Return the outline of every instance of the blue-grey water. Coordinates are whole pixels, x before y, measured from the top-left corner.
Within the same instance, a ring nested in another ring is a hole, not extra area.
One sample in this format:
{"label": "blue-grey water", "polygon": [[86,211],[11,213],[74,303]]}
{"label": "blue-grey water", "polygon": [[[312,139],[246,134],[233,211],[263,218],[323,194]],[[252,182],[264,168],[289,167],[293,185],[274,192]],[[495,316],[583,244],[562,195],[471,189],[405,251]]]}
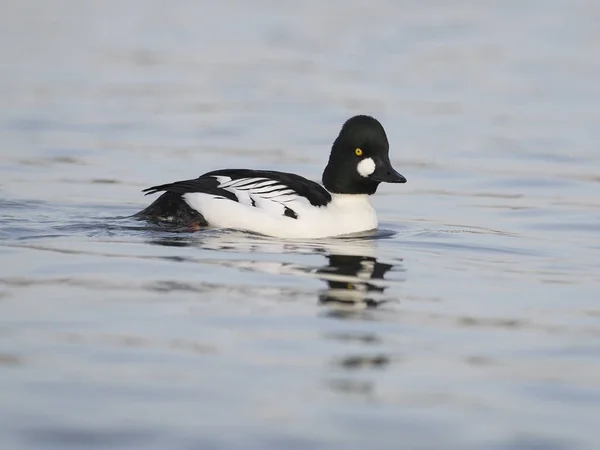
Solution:
{"label": "blue-grey water", "polygon": [[[39,449],[487,449],[599,449],[600,440],[600,3],[594,0],[389,0],[273,1],[22,0],[2,3],[0,32],[0,449]],[[216,230],[185,234],[155,229],[126,218],[152,201],[139,192],[150,185],[194,177],[218,167],[245,167],[292,171],[318,181],[332,142],[345,118],[360,113],[376,115],[387,129],[393,162],[409,183],[383,186],[373,200],[382,223],[376,235],[294,243]]]}

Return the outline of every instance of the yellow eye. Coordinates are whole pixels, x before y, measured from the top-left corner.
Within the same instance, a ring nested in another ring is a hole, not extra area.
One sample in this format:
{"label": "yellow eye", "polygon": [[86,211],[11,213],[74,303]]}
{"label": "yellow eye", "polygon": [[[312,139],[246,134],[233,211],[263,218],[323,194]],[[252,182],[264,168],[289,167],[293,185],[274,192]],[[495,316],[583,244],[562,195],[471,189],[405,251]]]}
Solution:
{"label": "yellow eye", "polygon": [[362,149],[358,148],[355,149],[355,153],[357,156],[361,156],[363,153]]}

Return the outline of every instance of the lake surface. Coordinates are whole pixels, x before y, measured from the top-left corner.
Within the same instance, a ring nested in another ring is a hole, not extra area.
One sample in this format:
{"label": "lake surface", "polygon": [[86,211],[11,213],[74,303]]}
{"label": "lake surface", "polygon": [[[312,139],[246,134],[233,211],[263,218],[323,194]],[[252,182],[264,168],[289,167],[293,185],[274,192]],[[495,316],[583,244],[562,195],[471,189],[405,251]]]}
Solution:
{"label": "lake surface", "polygon": [[[128,1],[24,0],[4,3],[0,21],[0,439],[2,449],[457,449],[600,449],[600,253],[600,3],[592,0],[316,1]],[[358,113],[373,114],[387,127],[393,165],[409,179],[406,185],[383,185],[373,198],[381,228],[370,236],[302,242],[284,241],[219,230],[187,233],[153,229],[128,217],[152,201],[140,191],[149,186],[193,177],[220,167],[245,167],[292,171],[319,181],[332,142],[345,118]]]}

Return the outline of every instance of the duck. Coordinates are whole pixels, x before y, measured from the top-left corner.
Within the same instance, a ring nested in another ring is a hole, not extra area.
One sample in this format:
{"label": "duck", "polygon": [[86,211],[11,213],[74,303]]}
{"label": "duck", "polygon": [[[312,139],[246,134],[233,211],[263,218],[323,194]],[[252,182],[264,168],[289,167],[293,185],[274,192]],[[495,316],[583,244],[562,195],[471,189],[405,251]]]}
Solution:
{"label": "duck", "polygon": [[153,203],[135,215],[139,219],[158,224],[171,224],[196,231],[207,228],[229,229],[283,239],[314,239],[344,236],[376,230],[378,226],[377,214],[370,202],[370,196],[375,194],[380,183],[406,183],[407,179],[393,168],[389,156],[389,143],[383,125],[374,117],[367,115],[356,115],[345,121],[331,147],[328,162],[323,172],[321,184],[294,173],[269,170],[245,169],[221,169],[208,172],[197,178],[149,187],[142,191],[147,195],[162,193]]}

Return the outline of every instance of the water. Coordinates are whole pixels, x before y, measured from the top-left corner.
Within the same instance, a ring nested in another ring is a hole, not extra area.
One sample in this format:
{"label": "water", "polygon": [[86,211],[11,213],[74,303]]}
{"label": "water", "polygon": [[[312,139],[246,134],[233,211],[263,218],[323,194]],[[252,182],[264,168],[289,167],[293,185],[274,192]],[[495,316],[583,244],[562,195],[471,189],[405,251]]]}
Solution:
{"label": "water", "polygon": [[[363,449],[595,449],[599,447],[600,381],[600,227],[599,28],[600,4],[592,0],[484,1],[477,0],[281,2],[121,1],[27,0],[4,5],[0,21],[2,68],[0,72],[0,441],[5,449],[121,448],[126,449],[326,448]],[[358,112],[376,115],[388,130],[393,165],[409,179],[406,185],[383,186],[373,199],[382,225],[370,236],[314,242],[287,242],[219,230],[179,234],[153,229],[127,218],[150,202],[139,193],[144,187],[194,176],[220,167],[250,167],[292,171],[319,180],[331,143],[344,119]]]}

